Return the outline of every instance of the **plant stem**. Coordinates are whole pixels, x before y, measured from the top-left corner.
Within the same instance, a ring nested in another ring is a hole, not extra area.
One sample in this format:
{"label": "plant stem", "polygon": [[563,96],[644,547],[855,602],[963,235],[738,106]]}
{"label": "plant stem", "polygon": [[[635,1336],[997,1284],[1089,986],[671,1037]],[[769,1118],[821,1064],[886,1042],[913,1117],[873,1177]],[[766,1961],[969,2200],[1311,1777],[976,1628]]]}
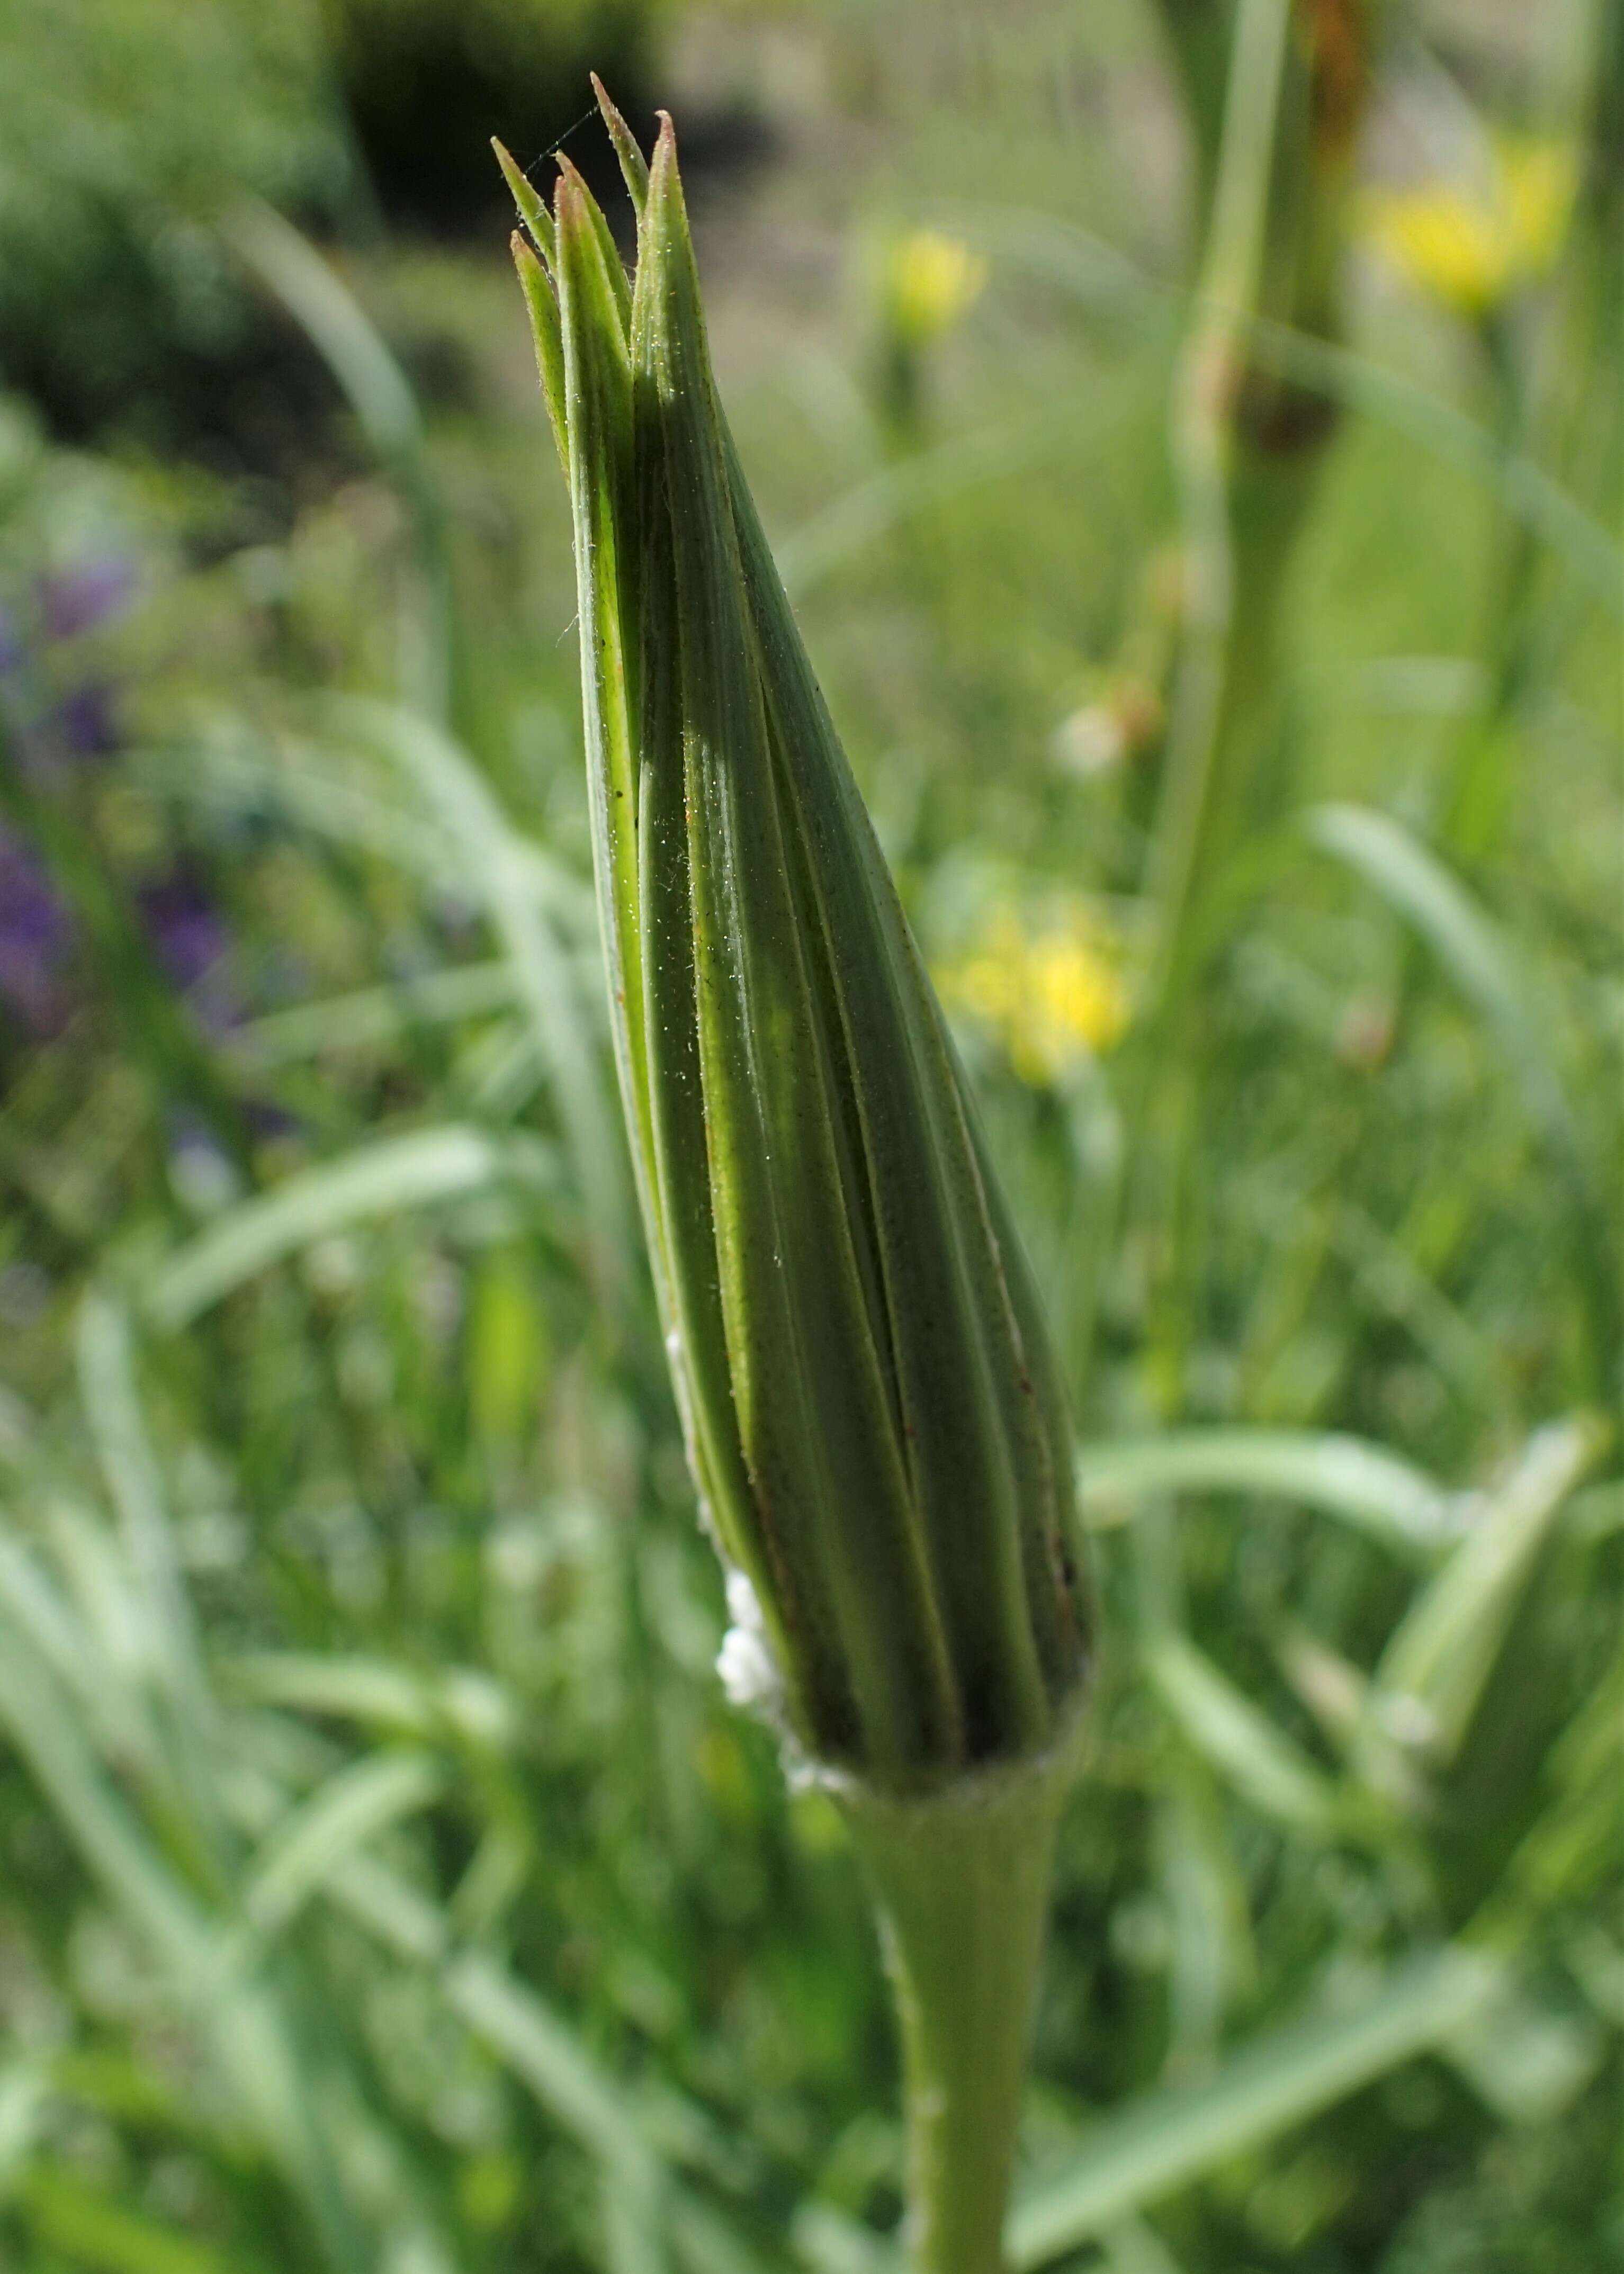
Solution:
{"label": "plant stem", "polygon": [[1080,1762],[1079,1722],[1075,1719],[1054,1750],[1035,1758],[970,1775],[938,1795],[897,1801],[854,1784],[836,1788],[875,1894],[901,2026],[908,2154],[908,2248],[911,2274],[1007,2274],[1002,2240],[1050,1894],[1056,1826]]}
{"label": "plant stem", "polygon": [[1290,0],[1244,0],[1237,17],[1197,315],[1179,379],[1173,433],[1174,457],[1187,534],[1186,641],[1174,693],[1163,800],[1152,854],[1151,886],[1159,905],[1159,943],[1151,998],[1159,1007],[1175,983],[1186,918],[1198,870],[1212,772],[1222,720],[1235,593],[1235,565],[1228,489],[1235,408],[1244,363],[1247,326],[1257,304],[1265,251],[1274,128],[1287,51]]}

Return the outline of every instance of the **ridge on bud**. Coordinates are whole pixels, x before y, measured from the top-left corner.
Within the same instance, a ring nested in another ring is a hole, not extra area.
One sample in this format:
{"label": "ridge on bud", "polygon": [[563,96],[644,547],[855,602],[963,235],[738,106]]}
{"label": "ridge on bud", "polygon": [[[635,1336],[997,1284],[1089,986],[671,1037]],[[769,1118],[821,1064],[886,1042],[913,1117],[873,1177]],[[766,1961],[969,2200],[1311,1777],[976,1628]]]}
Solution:
{"label": "ridge on bud", "polygon": [[727,1668],[736,1688],[759,1697],[775,1668],[783,1719],[810,1758],[898,1796],[933,1790],[977,1768],[1044,1754],[1069,1724],[1087,1673],[1087,1598],[1075,1562],[1069,1427],[1032,1279],[992,1173],[950,1038],[776,575],[716,394],[669,118],[649,164],[599,88],[638,220],[635,279],[629,280],[601,211],[565,159],[551,213],[501,151],[529,237],[514,238],[547,403],[571,496],[593,842],[620,1082],[687,1451],[710,1525],[746,1609]]}

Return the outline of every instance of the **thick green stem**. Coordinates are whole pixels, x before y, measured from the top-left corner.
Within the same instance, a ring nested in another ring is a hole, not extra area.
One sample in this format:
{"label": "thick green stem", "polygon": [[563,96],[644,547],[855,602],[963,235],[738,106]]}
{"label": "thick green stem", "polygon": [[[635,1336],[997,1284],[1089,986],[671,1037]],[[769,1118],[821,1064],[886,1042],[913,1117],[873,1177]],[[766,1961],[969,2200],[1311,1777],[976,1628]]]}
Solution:
{"label": "thick green stem", "polygon": [[940,1794],[898,1801],[847,1781],[836,1788],[875,1893],[902,2029],[908,2143],[909,2262],[914,2274],[1006,2274],[1002,2240],[1050,1894],[1056,1824],[1078,1768],[1079,1737],[1075,1721],[1057,1747],[1041,1757],[965,1777]]}

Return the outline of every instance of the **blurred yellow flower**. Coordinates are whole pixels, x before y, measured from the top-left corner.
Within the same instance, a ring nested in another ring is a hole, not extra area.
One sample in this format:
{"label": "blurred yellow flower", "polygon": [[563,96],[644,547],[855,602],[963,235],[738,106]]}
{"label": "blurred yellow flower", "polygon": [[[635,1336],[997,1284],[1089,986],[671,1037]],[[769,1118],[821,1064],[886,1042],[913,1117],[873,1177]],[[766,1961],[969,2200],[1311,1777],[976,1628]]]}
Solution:
{"label": "blurred yellow flower", "polygon": [[1504,138],[1493,144],[1492,173],[1485,185],[1471,191],[1439,179],[1411,191],[1375,192],[1367,203],[1367,232],[1377,248],[1415,284],[1463,315],[1479,319],[1499,306],[1521,287],[1552,267],[1560,252],[1577,188],[1577,161],[1570,145],[1548,140]]}
{"label": "blurred yellow flower", "polygon": [[1129,1013],[1127,992],[1109,941],[1085,911],[1072,910],[1064,922],[1030,932],[1010,909],[996,912],[968,955],[939,968],[935,975],[943,1002],[978,1019],[997,1034],[1018,1077],[1034,1087],[1053,1085],[1082,1059],[1113,1048],[1128,1027]]}
{"label": "blurred yellow flower", "polygon": [[989,268],[986,257],[957,239],[930,230],[918,229],[895,237],[886,249],[882,272],[882,294],[888,321],[895,332],[910,345],[923,345],[944,335],[960,320],[985,289]]}

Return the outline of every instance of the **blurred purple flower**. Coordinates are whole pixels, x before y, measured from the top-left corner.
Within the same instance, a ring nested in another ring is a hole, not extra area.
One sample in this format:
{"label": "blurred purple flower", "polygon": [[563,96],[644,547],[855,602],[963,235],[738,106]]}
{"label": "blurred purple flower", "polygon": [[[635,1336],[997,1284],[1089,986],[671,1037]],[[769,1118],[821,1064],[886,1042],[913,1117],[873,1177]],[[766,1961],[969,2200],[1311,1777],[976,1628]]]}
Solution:
{"label": "blurred purple flower", "polygon": [[20,762],[35,775],[49,779],[110,754],[119,744],[116,685],[101,677],[70,685],[53,703],[46,690],[62,685],[65,674],[58,669],[39,670],[45,645],[90,632],[122,611],[136,586],[133,563],[110,555],[78,568],[37,578],[32,606],[20,616],[0,609],[0,679],[19,682],[4,690]]}
{"label": "blurred purple flower", "polygon": [[251,1098],[245,1101],[244,1111],[250,1129],[256,1139],[262,1141],[276,1141],[298,1134],[305,1126],[298,1117],[284,1108],[270,1101]]}
{"label": "blurred purple flower", "polygon": [[21,840],[0,827],[0,992],[26,1026],[37,1032],[49,1032],[60,1023],[65,1009],[59,969],[72,947],[72,930],[70,916],[38,858]]}
{"label": "blurred purple flower", "polygon": [[217,1030],[232,1026],[241,1015],[241,1009],[227,964],[230,945],[230,931],[219,911],[192,872],[178,867],[160,882],[144,889],[138,898],[141,916],[161,967],[175,987],[188,997],[206,1027]]}
{"label": "blurred purple flower", "polygon": [[116,691],[105,681],[87,681],[72,691],[58,705],[54,716],[55,738],[61,750],[75,758],[86,759],[107,756],[118,746],[119,735],[115,712]]}
{"label": "blurred purple flower", "polygon": [[41,618],[46,638],[56,640],[74,638],[92,630],[121,613],[132,595],[136,579],[132,562],[111,554],[81,567],[42,578],[39,587]]}
{"label": "blurred purple flower", "polygon": [[173,983],[184,991],[194,986],[226,953],[230,937],[218,913],[193,876],[178,868],[161,882],[145,888],[140,897],[142,915],[162,966]]}

